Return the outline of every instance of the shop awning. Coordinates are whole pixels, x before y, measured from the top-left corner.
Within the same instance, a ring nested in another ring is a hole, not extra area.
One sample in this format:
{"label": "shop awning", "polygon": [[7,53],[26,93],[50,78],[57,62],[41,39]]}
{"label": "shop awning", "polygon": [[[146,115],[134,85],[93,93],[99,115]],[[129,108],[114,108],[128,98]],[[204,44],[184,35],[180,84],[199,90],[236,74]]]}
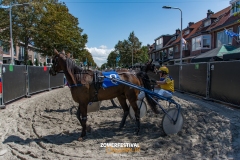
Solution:
{"label": "shop awning", "polygon": [[232,54],[237,52],[237,48],[231,45],[222,45],[222,46],[211,50],[193,58],[191,62],[203,62],[216,61],[223,60],[223,55],[225,55]]}

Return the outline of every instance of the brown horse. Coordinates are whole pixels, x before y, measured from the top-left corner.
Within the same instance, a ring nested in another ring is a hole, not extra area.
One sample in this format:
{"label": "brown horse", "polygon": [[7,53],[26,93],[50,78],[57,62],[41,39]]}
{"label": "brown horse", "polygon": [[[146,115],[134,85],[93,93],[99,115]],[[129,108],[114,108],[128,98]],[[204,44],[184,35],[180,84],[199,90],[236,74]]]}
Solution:
{"label": "brown horse", "polygon": [[[127,117],[129,113],[129,107],[127,104],[126,100],[127,98],[133,109],[135,113],[137,128],[137,135],[140,129],[140,110],[139,110],[136,102],[138,98],[138,95],[140,91],[129,86],[121,84],[107,88],[102,88],[99,84],[99,76],[96,77],[97,74],[101,76],[101,72],[89,70],[87,69],[83,69],[77,66],[70,58],[66,57],[64,52],[60,53],[56,50],[54,50],[55,56],[53,57],[52,66],[49,71],[50,75],[54,76],[59,72],[63,71],[68,82],[71,92],[73,100],[79,104],[77,112],[77,117],[82,126],[82,130],[81,137],[77,140],[82,140],[86,135],[86,131],[87,125],[86,127],[87,115],[87,107],[90,102],[100,101],[104,100],[108,100],[117,97],[118,100],[124,111],[123,117],[120,124],[121,129],[124,125]],[[147,89],[151,89],[148,76],[144,72],[140,72],[135,75],[128,72],[119,73],[120,79],[131,83],[137,85],[143,85]],[[155,113],[159,113],[156,108],[156,104],[146,95],[147,101],[152,109]]]}

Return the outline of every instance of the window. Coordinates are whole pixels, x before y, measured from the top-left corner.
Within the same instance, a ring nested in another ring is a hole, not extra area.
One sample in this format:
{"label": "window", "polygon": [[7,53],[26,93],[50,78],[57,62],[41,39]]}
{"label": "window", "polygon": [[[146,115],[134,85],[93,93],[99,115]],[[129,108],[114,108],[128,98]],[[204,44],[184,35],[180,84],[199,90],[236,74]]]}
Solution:
{"label": "window", "polygon": [[171,41],[176,40],[176,36],[174,36],[169,40]]}
{"label": "window", "polygon": [[157,52],[155,57],[155,61],[158,61],[160,57],[160,54],[161,53]]}
{"label": "window", "polygon": [[192,39],[192,51],[199,50],[201,49],[201,36],[193,38]]}
{"label": "window", "polygon": [[193,38],[192,39],[192,51],[194,51],[202,49],[210,49],[211,47],[211,35],[204,35],[200,36],[197,37]]}
{"label": "window", "polygon": [[208,20],[204,22],[204,27],[209,26],[211,23],[211,19]]}
{"label": "window", "polygon": [[231,5],[231,15],[233,15],[235,13],[240,11],[240,1],[235,2],[237,1],[233,2]]}
{"label": "window", "polygon": [[8,44],[4,43],[2,44],[3,50],[4,53],[5,51],[5,54],[10,54],[10,46]]}
{"label": "window", "polygon": [[238,35],[238,40],[240,40],[240,26],[238,26],[238,31],[239,37]]}
{"label": "window", "polygon": [[182,50],[188,50],[188,43],[186,43],[186,44],[182,46]]}
{"label": "window", "polygon": [[173,48],[175,48],[175,52],[179,52],[178,45],[177,45]]}
{"label": "window", "polygon": [[[222,31],[217,33],[217,37],[216,46],[219,47],[223,45],[224,44],[228,44],[226,45],[230,44],[231,46],[232,42],[232,37],[228,36],[225,32],[226,31]],[[232,29],[229,29],[227,30],[232,31]]]}
{"label": "window", "polygon": [[190,31],[188,30],[187,29],[184,33],[184,35],[188,35]]}
{"label": "window", "polygon": [[173,47],[172,47],[168,49],[168,59],[173,59]]}
{"label": "window", "polygon": [[24,48],[25,47],[21,46],[19,48],[19,60],[23,60],[24,58]]}
{"label": "window", "polygon": [[203,45],[202,48],[210,49],[211,47],[210,48],[211,44],[211,36],[209,35],[203,35],[202,37],[203,41]]}
{"label": "window", "polygon": [[160,38],[156,40],[156,45],[157,43],[156,47],[156,50],[161,49],[163,46],[163,38]]}

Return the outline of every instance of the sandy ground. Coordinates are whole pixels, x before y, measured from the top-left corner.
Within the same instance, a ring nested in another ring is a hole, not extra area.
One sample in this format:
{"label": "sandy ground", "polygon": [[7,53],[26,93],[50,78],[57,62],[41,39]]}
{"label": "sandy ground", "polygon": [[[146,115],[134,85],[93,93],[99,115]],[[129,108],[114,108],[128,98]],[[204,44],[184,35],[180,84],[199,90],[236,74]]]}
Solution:
{"label": "sandy ground", "polygon": [[[57,159],[64,160],[93,159],[192,159],[240,159],[240,110],[236,109],[230,109],[223,105],[199,99],[180,93],[175,92],[174,100],[180,104],[183,108],[182,112],[185,118],[183,128],[177,135],[165,136],[163,131],[161,121],[164,114],[155,115],[148,106],[147,116],[141,118],[141,131],[139,136],[134,135],[135,122],[128,117],[124,128],[120,131],[118,129],[123,112],[121,108],[113,107],[109,100],[101,102],[101,109],[97,112],[88,113],[88,124],[92,126],[92,131],[87,134],[87,139],[83,142],[76,141],[81,133],[81,126],[75,115],[77,104],[73,102],[69,88],[64,88],[56,89],[49,92],[45,92],[35,95],[30,98],[24,98],[6,106],[6,109],[0,110],[0,135],[1,139],[0,148],[0,159],[9,160],[24,159],[22,160],[37,159],[46,159],[53,160]],[[99,143],[112,143],[138,143],[140,146],[140,152],[106,153],[106,148],[101,148]],[[162,104],[167,104],[163,101]]]}

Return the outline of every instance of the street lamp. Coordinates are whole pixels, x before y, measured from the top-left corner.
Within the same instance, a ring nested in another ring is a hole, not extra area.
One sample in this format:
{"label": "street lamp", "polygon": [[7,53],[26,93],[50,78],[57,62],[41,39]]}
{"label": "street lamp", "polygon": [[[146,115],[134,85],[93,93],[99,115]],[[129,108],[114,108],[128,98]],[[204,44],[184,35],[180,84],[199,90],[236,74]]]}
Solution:
{"label": "street lamp", "polygon": [[133,47],[132,49],[132,70],[133,68]]}
{"label": "street lamp", "polygon": [[180,8],[168,6],[164,6],[161,8],[168,9],[178,9],[181,13],[181,32],[180,35],[181,33],[180,42],[180,65],[182,65],[182,10]]}
{"label": "street lamp", "polygon": [[30,4],[29,3],[15,4],[12,5],[12,3],[10,3],[9,10],[10,24],[10,35],[11,49],[11,64],[13,65],[14,64],[13,55],[14,54],[13,49],[13,45],[12,30],[12,7],[17,6],[29,6]]}

